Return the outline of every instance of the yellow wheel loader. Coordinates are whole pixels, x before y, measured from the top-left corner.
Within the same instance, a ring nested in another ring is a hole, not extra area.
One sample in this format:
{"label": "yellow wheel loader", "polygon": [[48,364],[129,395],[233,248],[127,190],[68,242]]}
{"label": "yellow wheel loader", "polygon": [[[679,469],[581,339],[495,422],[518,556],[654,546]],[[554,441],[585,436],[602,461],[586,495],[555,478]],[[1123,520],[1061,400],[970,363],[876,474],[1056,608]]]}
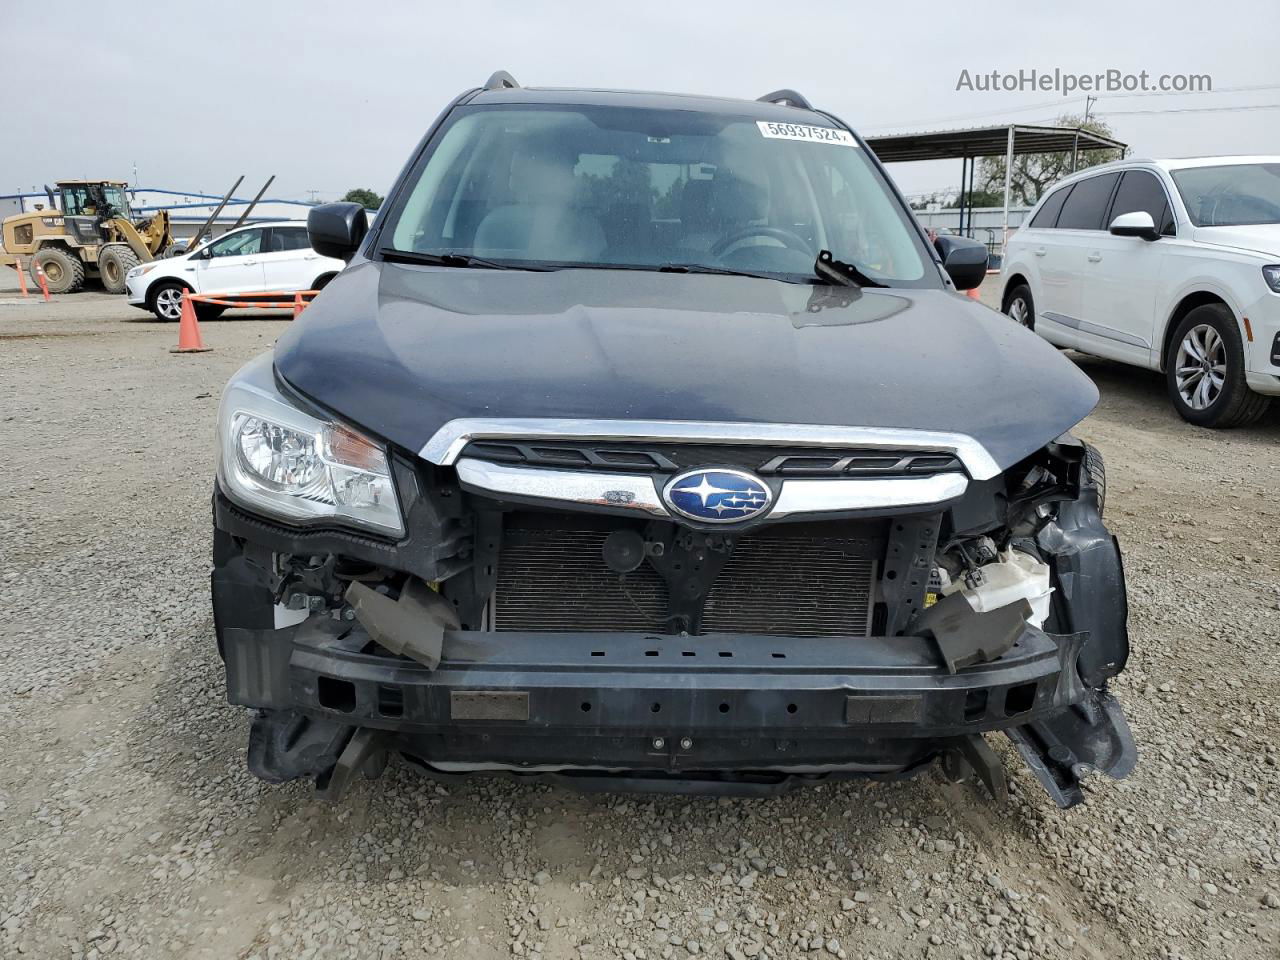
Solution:
{"label": "yellow wheel loader", "polygon": [[137,264],[170,254],[173,242],[168,211],[159,211],[148,219],[133,220],[124,182],[99,180],[69,180],[56,182],[56,190],[46,186],[49,208],[5,218],[0,226],[0,264],[29,268],[33,282],[38,283],[37,268],[44,273],[50,293],[69,293],[80,289],[87,278],[99,278],[108,293],[124,293],[126,273]]}

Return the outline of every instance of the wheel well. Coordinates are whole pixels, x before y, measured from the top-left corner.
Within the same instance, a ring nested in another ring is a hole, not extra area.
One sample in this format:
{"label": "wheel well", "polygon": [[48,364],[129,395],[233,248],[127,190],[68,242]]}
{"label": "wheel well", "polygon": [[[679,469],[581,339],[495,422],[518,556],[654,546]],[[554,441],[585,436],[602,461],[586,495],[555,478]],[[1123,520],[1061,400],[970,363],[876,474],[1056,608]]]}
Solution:
{"label": "wheel well", "polygon": [[1175,308],[1169,319],[1164,332],[1159,358],[1159,369],[1164,372],[1166,364],[1166,359],[1173,336],[1178,326],[1189,312],[1201,306],[1217,304],[1231,309],[1220,296],[1208,291],[1198,291],[1183,298]]}
{"label": "wheel well", "polygon": [[75,258],[80,259],[78,251],[79,247],[70,245],[61,238],[55,239],[47,239],[37,244],[32,254],[33,256],[46,249],[55,249]]}
{"label": "wheel well", "polygon": [[1001,302],[1003,308],[1011,290],[1021,284],[1025,284],[1029,286],[1029,283],[1025,277],[1019,273],[1011,275],[1005,286]]}
{"label": "wheel well", "polygon": [[313,282],[310,289],[316,290],[321,288],[333,280],[337,275],[337,271],[332,271],[319,275]]}
{"label": "wheel well", "polygon": [[145,302],[148,309],[154,309],[155,303],[155,298],[161,288],[166,286],[175,285],[193,292],[193,288],[187,283],[180,279],[169,277],[157,280],[150,285],[147,291]]}

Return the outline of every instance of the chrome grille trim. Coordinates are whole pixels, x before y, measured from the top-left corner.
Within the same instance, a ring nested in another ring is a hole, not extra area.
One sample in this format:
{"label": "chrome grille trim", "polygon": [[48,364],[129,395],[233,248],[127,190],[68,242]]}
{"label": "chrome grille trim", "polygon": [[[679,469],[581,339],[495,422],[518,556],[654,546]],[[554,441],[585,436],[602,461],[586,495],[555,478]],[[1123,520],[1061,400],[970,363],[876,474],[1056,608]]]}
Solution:
{"label": "chrome grille trim", "polygon": [[962,474],[953,473],[913,478],[873,479],[789,479],[784,481],[773,509],[767,516],[777,518],[791,515],[922,506],[945,503],[963,495],[969,482]]}
{"label": "chrome grille trim", "polygon": [[666,518],[670,514],[661,501],[652,478],[644,474],[614,474],[595,471],[574,471],[538,468],[513,467],[486,461],[465,458],[458,460],[456,467],[459,479],[464,486],[488,492],[571,504],[575,503],[626,509]]}
{"label": "chrome grille trim", "polygon": [[[455,465],[463,487],[494,494],[534,499],[565,505],[581,504],[630,510],[658,517],[671,517],[650,476],[512,466],[462,457]],[[798,514],[814,514],[924,506],[945,503],[962,496],[969,483],[963,474],[953,473],[909,478],[863,479],[783,479],[773,508],[760,519],[776,519]]]}
{"label": "chrome grille trim", "polygon": [[480,439],[579,439],[655,441],[737,444],[763,443],[796,446],[840,446],[901,449],[954,453],[974,480],[984,480],[999,475],[1000,468],[982,444],[970,436],[956,433],[892,428],[825,425],[696,421],[602,420],[541,418],[458,418],[445,423],[422,448],[419,455],[427,461],[444,466],[455,464],[467,442]]}

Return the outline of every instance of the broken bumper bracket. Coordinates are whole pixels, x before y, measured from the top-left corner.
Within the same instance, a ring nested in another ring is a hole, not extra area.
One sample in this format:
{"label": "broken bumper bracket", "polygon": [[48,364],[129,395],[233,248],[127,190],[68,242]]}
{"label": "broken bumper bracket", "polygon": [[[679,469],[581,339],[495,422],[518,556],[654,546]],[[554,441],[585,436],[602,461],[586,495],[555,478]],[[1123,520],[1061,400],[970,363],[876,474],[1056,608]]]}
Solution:
{"label": "broken bumper bracket", "polygon": [[1137,759],[1136,745],[1118,702],[1106,691],[1091,691],[1086,699],[1055,715],[1005,730],[1024,760],[1059,807],[1066,810],[1084,800],[1081,782],[1088,773],[1097,770],[1115,779],[1124,778],[1133,770]]}

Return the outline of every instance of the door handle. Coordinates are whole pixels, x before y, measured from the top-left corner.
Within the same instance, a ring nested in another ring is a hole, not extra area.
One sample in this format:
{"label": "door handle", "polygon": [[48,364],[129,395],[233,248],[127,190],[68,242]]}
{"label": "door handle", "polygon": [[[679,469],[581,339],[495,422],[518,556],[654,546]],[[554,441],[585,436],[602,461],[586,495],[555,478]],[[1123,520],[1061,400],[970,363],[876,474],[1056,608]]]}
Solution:
{"label": "door handle", "polygon": [[309,261],[319,259],[319,254],[314,254],[312,255],[307,255],[302,259]]}
{"label": "door handle", "polygon": [[257,261],[255,260],[246,260],[242,262],[245,265],[256,265]]}
{"label": "door handle", "polygon": [[1089,254],[1087,258],[1088,262],[1100,262],[1102,258],[1100,252],[1094,252]]}
{"label": "door handle", "polygon": [[1046,247],[1042,246],[1034,249],[1034,254],[1039,257],[1042,257],[1046,255],[1047,251]]}

